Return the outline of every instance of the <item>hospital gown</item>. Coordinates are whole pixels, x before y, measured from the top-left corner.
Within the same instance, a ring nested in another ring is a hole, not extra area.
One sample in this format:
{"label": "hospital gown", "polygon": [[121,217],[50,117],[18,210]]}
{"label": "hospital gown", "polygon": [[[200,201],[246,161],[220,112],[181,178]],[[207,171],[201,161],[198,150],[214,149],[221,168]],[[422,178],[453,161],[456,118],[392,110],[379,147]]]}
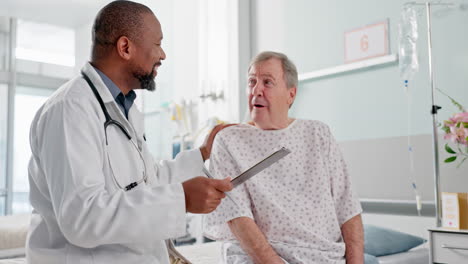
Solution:
{"label": "hospital gown", "polygon": [[250,259],[241,248],[227,225],[227,221],[240,217],[248,217],[253,219],[278,254],[289,263],[344,263],[345,246],[341,233],[341,227],[346,221],[362,212],[359,201],[352,191],[350,177],[338,145],[331,134],[328,126],[318,121],[302,120],[296,119],[286,129],[274,130],[263,130],[248,124],[242,124],[224,129],[216,136],[210,160],[210,169],[216,178],[234,177],[281,147],[285,147],[291,150],[290,154],[236,188],[229,193],[236,203],[225,198],[218,209],[204,218],[204,235],[212,239],[225,241],[224,248],[224,261],[228,263],[251,263]]}

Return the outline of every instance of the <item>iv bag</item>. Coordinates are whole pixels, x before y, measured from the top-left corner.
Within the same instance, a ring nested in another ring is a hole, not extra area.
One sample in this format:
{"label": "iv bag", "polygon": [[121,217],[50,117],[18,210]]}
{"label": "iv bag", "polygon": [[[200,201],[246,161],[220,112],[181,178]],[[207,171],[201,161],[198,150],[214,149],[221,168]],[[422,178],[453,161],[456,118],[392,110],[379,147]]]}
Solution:
{"label": "iv bag", "polygon": [[401,13],[398,31],[399,55],[399,65],[400,75],[403,80],[411,80],[415,74],[419,69],[419,65],[417,57],[417,46],[416,44],[418,37],[417,13],[413,5],[409,4],[405,4]]}

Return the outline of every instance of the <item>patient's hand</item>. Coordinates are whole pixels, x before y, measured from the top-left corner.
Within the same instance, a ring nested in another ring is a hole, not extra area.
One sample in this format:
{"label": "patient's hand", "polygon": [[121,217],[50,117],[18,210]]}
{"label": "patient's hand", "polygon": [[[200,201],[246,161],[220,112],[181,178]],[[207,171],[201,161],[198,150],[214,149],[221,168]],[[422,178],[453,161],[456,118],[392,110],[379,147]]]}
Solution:
{"label": "patient's hand", "polygon": [[215,126],[210,133],[205,139],[204,143],[199,148],[204,161],[208,159],[209,159],[211,152],[213,142],[215,137],[218,132],[225,128],[237,124],[221,124],[216,126]]}
{"label": "patient's hand", "polygon": [[229,177],[223,180],[215,179],[210,179],[205,177],[199,176],[186,181],[182,183],[185,195],[186,212],[195,213],[209,213],[215,210],[225,196],[224,192],[231,191],[233,188]]}

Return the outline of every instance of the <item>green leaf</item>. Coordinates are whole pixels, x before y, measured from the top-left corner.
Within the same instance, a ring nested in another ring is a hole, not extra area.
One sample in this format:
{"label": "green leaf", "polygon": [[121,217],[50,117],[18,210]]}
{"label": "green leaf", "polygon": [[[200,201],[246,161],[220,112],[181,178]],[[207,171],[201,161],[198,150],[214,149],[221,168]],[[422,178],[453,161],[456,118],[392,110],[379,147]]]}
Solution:
{"label": "green leaf", "polygon": [[450,128],[446,126],[445,126],[443,127],[442,128],[442,129],[446,134],[450,133]]}
{"label": "green leaf", "polygon": [[436,88],[438,91],[449,98],[454,106],[455,106],[462,112],[466,112],[466,111],[463,106],[447,94],[442,91],[441,89],[437,88]]}
{"label": "green leaf", "polygon": [[448,144],[448,142],[445,146],[445,150],[449,153],[452,154],[456,154],[456,152],[451,148],[450,147]]}
{"label": "green leaf", "polygon": [[453,156],[448,158],[443,162],[447,163],[450,163],[456,160],[457,156]]}
{"label": "green leaf", "polygon": [[468,128],[468,122],[463,122],[464,128]]}
{"label": "green leaf", "polygon": [[465,139],[465,141],[467,141],[468,143],[468,135]]}
{"label": "green leaf", "polygon": [[463,106],[452,98],[450,96],[450,99],[453,105],[455,105],[461,112],[465,112],[465,110]]}

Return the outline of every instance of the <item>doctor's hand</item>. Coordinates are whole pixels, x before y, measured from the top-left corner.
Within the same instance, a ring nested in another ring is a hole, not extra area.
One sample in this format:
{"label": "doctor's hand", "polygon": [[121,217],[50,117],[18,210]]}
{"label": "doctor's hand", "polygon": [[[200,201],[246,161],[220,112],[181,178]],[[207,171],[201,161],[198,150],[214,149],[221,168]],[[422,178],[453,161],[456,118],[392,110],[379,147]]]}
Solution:
{"label": "doctor's hand", "polygon": [[225,128],[237,124],[220,124],[216,126],[215,126],[210,133],[205,139],[204,143],[199,148],[204,162],[205,161],[210,157],[213,142],[215,137],[218,132]]}
{"label": "doctor's hand", "polygon": [[205,177],[199,176],[186,181],[182,183],[185,195],[186,212],[195,213],[209,213],[215,210],[220,203],[222,199],[226,196],[224,193],[232,190],[232,185],[229,177],[223,180],[217,179],[210,179]]}

